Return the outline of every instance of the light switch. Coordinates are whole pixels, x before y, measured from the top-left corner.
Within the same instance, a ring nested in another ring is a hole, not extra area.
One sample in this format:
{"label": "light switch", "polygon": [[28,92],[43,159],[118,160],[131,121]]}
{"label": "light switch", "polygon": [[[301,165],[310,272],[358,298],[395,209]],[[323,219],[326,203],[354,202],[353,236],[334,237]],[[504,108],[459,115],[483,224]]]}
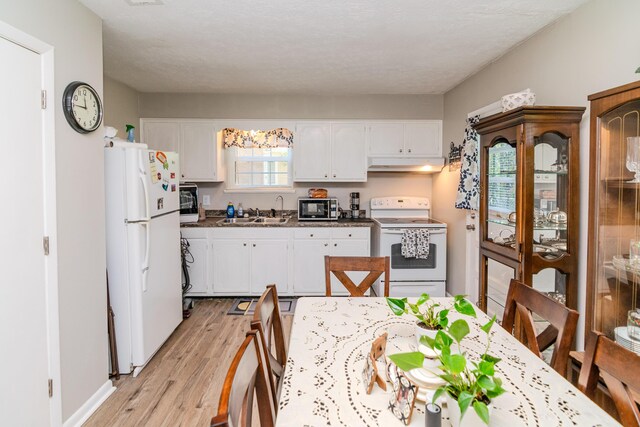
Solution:
{"label": "light switch", "polygon": [[203,195],[202,202],[204,206],[209,206],[210,204],[210,196],[208,195]]}

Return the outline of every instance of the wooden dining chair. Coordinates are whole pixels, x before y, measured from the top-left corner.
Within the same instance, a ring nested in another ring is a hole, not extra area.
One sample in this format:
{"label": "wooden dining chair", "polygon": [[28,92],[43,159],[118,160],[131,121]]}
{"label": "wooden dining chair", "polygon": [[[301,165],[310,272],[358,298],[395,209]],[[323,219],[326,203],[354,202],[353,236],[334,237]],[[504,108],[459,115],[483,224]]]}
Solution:
{"label": "wooden dining chair", "polygon": [[264,354],[261,343],[256,331],[249,331],[234,358],[229,369],[223,385],[218,408],[218,413],[211,420],[211,427],[252,427],[252,415],[254,394],[256,398],[260,424],[261,427],[274,427],[276,417],[271,388],[268,383],[268,376],[264,362]]}
{"label": "wooden dining chair", "polygon": [[578,388],[593,400],[600,376],[602,378],[614,403],[623,427],[640,427],[640,413],[631,390],[640,390],[640,355],[619,345],[599,332],[591,331],[587,339],[584,357],[584,362],[581,368],[578,381]]}
{"label": "wooden dining chair", "polygon": [[[365,296],[365,293],[382,274],[384,274],[384,296],[389,297],[389,282],[390,260],[389,256],[383,257],[337,257],[325,256],[325,268],[326,296],[331,296],[331,273],[333,273],[336,277],[349,292],[352,297]],[[356,271],[369,271],[369,273],[358,286],[349,278],[346,272],[353,272]]]}
{"label": "wooden dining chair", "polygon": [[277,401],[281,383],[287,358],[287,344],[285,339],[276,285],[271,283],[266,288],[256,305],[252,322],[251,323],[251,329],[259,332],[258,336],[261,340],[265,355],[267,367],[267,371],[271,373],[269,376],[270,384],[275,400],[274,403],[277,408]]}
{"label": "wooden dining chair", "polygon": [[[569,354],[577,327],[578,312],[568,308],[559,302],[547,296],[517,280],[512,279],[508,291],[502,325],[509,333],[513,333],[517,313],[519,316],[521,329],[524,335],[518,338],[534,353],[542,359],[542,352],[554,344],[555,345],[550,363],[551,367],[562,375],[566,376]],[[551,324],[539,334],[536,334],[532,312]]]}

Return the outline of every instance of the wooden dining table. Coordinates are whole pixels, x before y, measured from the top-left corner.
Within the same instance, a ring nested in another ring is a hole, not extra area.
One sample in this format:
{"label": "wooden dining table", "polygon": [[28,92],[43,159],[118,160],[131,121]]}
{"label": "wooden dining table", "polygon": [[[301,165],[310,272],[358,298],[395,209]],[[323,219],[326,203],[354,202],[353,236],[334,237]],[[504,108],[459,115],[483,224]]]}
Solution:
{"label": "wooden dining table", "polygon": [[[366,357],[375,338],[387,332],[386,355],[416,350],[415,319],[411,315],[395,316],[383,298],[315,297],[303,297],[298,300],[290,337],[288,357],[281,390],[276,426],[404,426],[388,408],[393,388],[387,383],[387,392],[376,385],[367,395],[362,374]],[[496,366],[496,375],[502,378],[506,393],[492,401],[490,426],[538,426],[542,427],[565,426],[618,426],[617,422],[569,382],[532,353],[496,323],[491,332],[491,354],[502,359]],[[477,317],[473,318],[452,312],[449,320],[465,316],[470,326],[470,333],[463,341],[463,351],[473,358],[482,353],[486,345],[486,335],[479,327],[490,320],[486,314],[477,310]],[[425,402],[416,401],[410,426],[425,426]],[[450,426],[447,408],[442,406],[442,427]],[[452,298],[436,298],[441,304],[452,305]]]}

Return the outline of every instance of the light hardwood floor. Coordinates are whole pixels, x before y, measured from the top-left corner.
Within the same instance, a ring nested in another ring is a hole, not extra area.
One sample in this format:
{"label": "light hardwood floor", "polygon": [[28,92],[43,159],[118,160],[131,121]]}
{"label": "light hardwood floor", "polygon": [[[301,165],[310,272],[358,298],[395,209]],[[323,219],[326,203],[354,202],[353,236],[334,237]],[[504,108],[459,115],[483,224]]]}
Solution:
{"label": "light hardwood floor", "polygon": [[[249,328],[251,316],[240,316],[226,315],[232,304],[232,299],[197,300],[191,318],[184,320],[138,377],[124,376],[113,384],[118,388],[84,425],[92,427],[104,426],[208,426],[217,409],[220,390],[231,361]],[[293,316],[286,314],[283,318],[285,334],[288,340]]]}

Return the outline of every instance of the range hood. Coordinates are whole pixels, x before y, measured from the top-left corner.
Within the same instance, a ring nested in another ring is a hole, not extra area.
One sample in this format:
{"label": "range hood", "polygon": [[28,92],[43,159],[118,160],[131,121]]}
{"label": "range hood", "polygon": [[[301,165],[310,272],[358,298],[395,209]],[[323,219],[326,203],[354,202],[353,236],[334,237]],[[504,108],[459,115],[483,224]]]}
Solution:
{"label": "range hood", "polygon": [[431,173],[440,172],[444,165],[444,158],[440,157],[368,157],[368,172],[412,172]]}

